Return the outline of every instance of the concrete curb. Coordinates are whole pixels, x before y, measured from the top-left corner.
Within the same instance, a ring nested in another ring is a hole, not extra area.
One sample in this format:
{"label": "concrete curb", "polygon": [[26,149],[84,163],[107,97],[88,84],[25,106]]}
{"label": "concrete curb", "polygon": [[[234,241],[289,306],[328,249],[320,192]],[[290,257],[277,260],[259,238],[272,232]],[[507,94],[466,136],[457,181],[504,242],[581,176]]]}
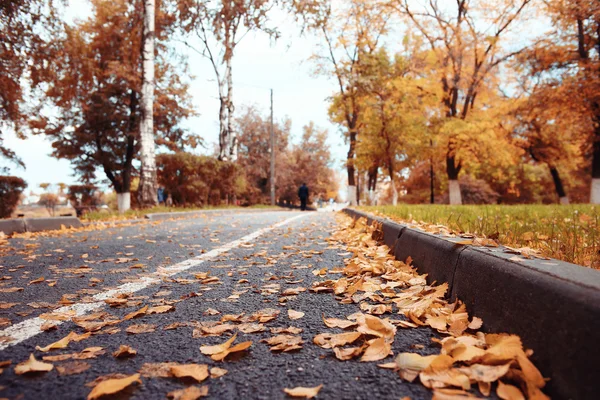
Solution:
{"label": "concrete curb", "polygon": [[526,348],[534,350],[532,358],[543,374],[551,379],[544,391],[554,398],[575,399],[593,399],[600,393],[597,364],[600,357],[600,348],[597,344],[600,339],[600,272],[557,260],[514,260],[514,254],[505,253],[503,247],[487,248],[457,245],[452,243],[460,239],[447,238],[419,231],[395,222],[353,209],[343,209],[345,213],[354,218],[365,217],[370,225],[374,220],[383,223],[383,240],[389,246],[398,260],[405,261],[409,255],[420,273],[428,273],[428,281],[448,282],[450,299],[461,299],[466,305],[470,313],[483,319],[483,330],[489,332],[508,332],[520,335]]}
{"label": "concrete curb", "polygon": [[0,229],[4,234],[9,235],[16,233],[33,232],[60,230],[62,226],[74,228],[81,228],[83,225],[79,219],[75,217],[52,217],[50,218],[24,218],[0,220]]}
{"label": "concrete curb", "polygon": [[199,217],[206,214],[225,213],[227,214],[244,212],[246,213],[251,212],[256,213],[261,212],[286,211],[286,209],[280,208],[252,209],[252,208],[245,209],[241,209],[219,209],[201,210],[185,212],[175,212],[159,213],[147,214],[143,217],[152,221],[162,220],[166,220],[174,218],[194,218]]}

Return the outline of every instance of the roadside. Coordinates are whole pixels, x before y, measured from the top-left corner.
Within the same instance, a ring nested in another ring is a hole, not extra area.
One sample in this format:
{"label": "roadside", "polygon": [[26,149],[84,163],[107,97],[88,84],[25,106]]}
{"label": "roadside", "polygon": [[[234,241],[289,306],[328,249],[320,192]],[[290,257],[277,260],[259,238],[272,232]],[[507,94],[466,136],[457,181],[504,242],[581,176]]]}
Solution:
{"label": "roadside", "polygon": [[532,257],[549,257],[591,268],[600,269],[600,207],[591,205],[483,205],[479,206],[471,205],[454,206],[442,205],[415,205],[404,204],[396,206],[378,206],[358,207],[358,209],[389,218],[400,223],[426,232],[440,234],[449,237],[456,236],[464,238],[466,242],[476,237],[484,239],[486,244],[491,246],[495,243],[514,248],[516,253],[526,254]]}

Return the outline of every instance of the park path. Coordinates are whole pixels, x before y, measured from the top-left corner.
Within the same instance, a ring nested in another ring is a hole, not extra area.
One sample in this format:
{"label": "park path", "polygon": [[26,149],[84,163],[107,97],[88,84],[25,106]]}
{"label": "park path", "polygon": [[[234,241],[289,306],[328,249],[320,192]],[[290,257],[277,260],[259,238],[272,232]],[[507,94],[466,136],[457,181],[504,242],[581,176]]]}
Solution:
{"label": "park path", "polygon": [[[36,399],[85,399],[91,391],[89,383],[108,374],[131,375],[141,371],[141,384],[131,387],[116,398],[163,399],[168,393],[191,386],[191,382],[164,376],[164,363],[203,364],[228,370],[218,378],[219,370],[201,384],[208,388],[208,399],[271,399],[286,398],[283,388],[323,386],[317,398],[340,399],[369,399],[430,398],[432,393],[420,385],[403,382],[394,371],[380,368],[376,364],[394,361],[392,356],[378,362],[338,361],[331,351],[313,344],[314,336],[325,332],[342,331],[325,327],[322,318],[344,318],[360,310],[357,304],[340,304],[331,293],[315,293],[308,290],[314,282],[340,278],[344,262],[350,255],[343,246],[328,240],[337,226],[334,213],[305,213],[276,211],[208,215],[190,220],[174,220],[30,238],[11,239],[1,247],[0,316],[4,325],[0,336],[3,341],[0,360],[12,362],[0,376],[0,397]],[[429,340],[435,335],[429,328],[399,330],[393,345],[394,354],[413,351],[418,344],[422,354],[436,353]],[[200,347],[222,343],[237,331],[236,342],[252,341],[251,347],[222,361],[214,361],[200,351]],[[301,348],[287,352],[274,352],[264,340],[276,336],[272,329],[301,328]],[[35,349],[58,341],[73,332],[83,334],[90,313],[99,317],[91,322],[106,322],[81,341],[71,341],[66,348],[44,352]],[[39,360],[50,355],[54,369],[47,373],[16,375],[13,366],[26,360],[31,353]],[[138,351],[133,357],[115,358],[113,354],[122,344]],[[145,306],[155,307],[156,314],[141,313],[138,318],[124,319]],[[77,312],[79,327],[71,321],[58,321],[54,318],[71,319]],[[61,324],[48,331],[39,330],[54,324]],[[70,358],[57,362],[64,353]]]}

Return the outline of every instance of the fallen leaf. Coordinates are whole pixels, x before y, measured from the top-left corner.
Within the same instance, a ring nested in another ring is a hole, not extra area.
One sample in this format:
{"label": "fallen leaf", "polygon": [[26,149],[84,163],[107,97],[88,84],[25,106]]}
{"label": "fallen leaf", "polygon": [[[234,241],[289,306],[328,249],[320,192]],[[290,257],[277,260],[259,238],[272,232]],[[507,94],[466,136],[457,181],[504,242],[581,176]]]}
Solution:
{"label": "fallen leaf", "polygon": [[149,307],[150,306],[145,306],[139,310],[133,312],[128,314],[124,317],[124,320],[129,320],[145,315]]}
{"label": "fallen leaf", "polygon": [[137,352],[137,351],[131,348],[130,346],[126,345],[120,345],[119,349],[112,353],[115,358],[124,358],[132,356],[138,353]]}
{"label": "fallen leaf", "polygon": [[172,366],[170,371],[172,375],[178,378],[191,378],[199,382],[204,381],[209,375],[208,366],[205,364],[186,364],[180,365]]}
{"label": "fallen leaf", "polygon": [[156,327],[156,325],[146,324],[139,324],[135,325],[130,325],[126,330],[127,333],[132,334],[150,333],[155,331]]}
{"label": "fallen leaf", "polygon": [[396,359],[396,363],[399,369],[400,377],[410,382],[414,381],[414,380],[419,374],[422,371],[429,367],[429,366],[437,356],[436,355],[424,356],[414,353],[400,353]]}
{"label": "fallen leaf", "polygon": [[313,340],[314,343],[323,348],[332,348],[352,343],[363,335],[359,332],[350,332],[346,333],[334,334],[329,333],[325,333],[317,335]]}
{"label": "fallen leaf", "polygon": [[360,360],[360,361],[364,362],[373,361],[378,361],[383,359],[387,357],[391,352],[391,344],[387,342],[385,338],[377,338],[369,341],[369,345],[364,352]]}
{"label": "fallen leaf", "polygon": [[291,320],[296,320],[301,318],[306,314],[303,312],[297,311],[289,309],[288,310],[288,318]]}
{"label": "fallen leaf", "polygon": [[210,369],[210,377],[213,379],[215,379],[225,375],[228,371],[225,369],[217,367],[213,367],[211,368]]}
{"label": "fallen leaf", "polygon": [[167,396],[169,399],[178,400],[196,400],[199,398],[208,396],[209,389],[207,385],[203,386],[191,386],[186,388],[173,391],[168,393]]}
{"label": "fallen leaf", "polygon": [[139,372],[142,377],[151,378],[157,377],[166,378],[171,377],[171,368],[180,364],[173,362],[166,362],[162,363],[144,363],[141,368]]}
{"label": "fallen leaf", "polygon": [[54,367],[52,364],[40,362],[41,361],[36,360],[33,354],[31,354],[28,360],[18,364],[14,370],[15,374],[20,375],[27,373],[42,372],[46,372],[51,371]]}
{"label": "fallen leaf", "polygon": [[109,379],[101,382],[95,386],[88,396],[86,400],[94,400],[106,395],[114,394],[119,392],[125,389],[131,385],[136,382],[141,383],[140,377],[139,373],[123,378],[117,379]]}
{"label": "fallen leaf", "polygon": [[299,336],[281,334],[267,339],[260,340],[272,346],[270,349],[272,351],[279,351],[288,352],[293,350],[302,349],[303,339]]}
{"label": "fallen leaf", "polygon": [[55,366],[59,375],[65,376],[79,374],[89,369],[91,366],[90,364],[82,361],[73,361],[65,363]]}
{"label": "fallen leaf", "polygon": [[496,393],[499,398],[503,400],[526,400],[523,394],[518,388],[514,386],[509,384],[505,384],[501,381],[499,381]]}
{"label": "fallen leaf", "polygon": [[67,347],[71,340],[74,332],[71,332],[70,334],[56,342],[50,344],[44,347],[36,346],[36,350],[42,351],[43,352],[47,352],[54,349],[63,349]]}
{"label": "fallen leaf", "polygon": [[210,355],[214,361],[220,361],[227,357],[231,353],[243,351],[247,349],[252,345],[252,341],[243,342],[231,347],[237,336],[237,332],[234,336],[222,344],[210,346],[201,346],[200,349],[202,353],[206,355]]}
{"label": "fallen leaf", "polygon": [[335,318],[325,318],[324,314],[323,313],[322,318],[324,323],[327,327],[332,328],[339,328],[346,329],[357,325],[358,323],[354,321],[347,320]]}
{"label": "fallen leaf", "polygon": [[161,306],[157,306],[151,307],[147,310],[147,314],[151,315],[152,314],[160,314],[172,311],[175,308],[171,305],[163,305]]}
{"label": "fallen leaf", "polygon": [[296,387],[291,389],[285,388],[283,390],[286,394],[292,397],[299,397],[309,399],[316,397],[319,392],[323,386],[323,384],[316,387]]}

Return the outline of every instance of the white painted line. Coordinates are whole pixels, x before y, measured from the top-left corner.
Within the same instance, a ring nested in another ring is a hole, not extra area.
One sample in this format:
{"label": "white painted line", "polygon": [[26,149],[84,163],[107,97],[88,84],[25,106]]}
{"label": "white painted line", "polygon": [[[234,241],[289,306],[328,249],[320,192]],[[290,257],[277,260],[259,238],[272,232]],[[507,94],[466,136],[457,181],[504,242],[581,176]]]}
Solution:
{"label": "white painted line", "polygon": [[[155,284],[161,283],[163,277],[170,277],[195,267],[245,243],[250,242],[271,231],[311,214],[305,213],[287,219],[271,226],[260,229],[243,237],[201,255],[167,267],[159,267],[157,271],[153,273],[158,278],[146,277],[137,282],[127,283],[111,290],[96,294],[93,298],[96,302],[84,303],[78,303],[56,309],[51,313],[55,314],[74,313],[74,316],[82,316],[86,314],[104,308],[107,304],[103,301],[122,293],[132,293],[137,292]],[[42,332],[40,328],[47,321],[38,317],[34,317],[23,321],[0,331],[0,337],[10,337],[15,340],[5,343],[0,343],[0,351],[24,341]],[[61,325],[63,321],[51,321],[56,325]]]}

